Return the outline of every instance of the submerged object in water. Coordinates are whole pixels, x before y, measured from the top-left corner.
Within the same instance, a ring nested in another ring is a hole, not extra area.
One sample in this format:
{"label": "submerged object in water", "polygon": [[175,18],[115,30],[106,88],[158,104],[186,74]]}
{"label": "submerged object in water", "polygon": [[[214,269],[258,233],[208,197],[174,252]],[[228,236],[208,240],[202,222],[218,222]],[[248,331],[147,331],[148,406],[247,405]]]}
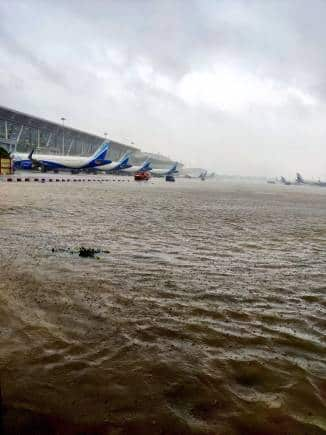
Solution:
{"label": "submerged object in water", "polygon": [[82,246],[82,247],[79,248],[79,256],[82,257],[89,257],[93,258],[95,255],[95,254],[99,252],[99,251],[93,248],[86,248]]}

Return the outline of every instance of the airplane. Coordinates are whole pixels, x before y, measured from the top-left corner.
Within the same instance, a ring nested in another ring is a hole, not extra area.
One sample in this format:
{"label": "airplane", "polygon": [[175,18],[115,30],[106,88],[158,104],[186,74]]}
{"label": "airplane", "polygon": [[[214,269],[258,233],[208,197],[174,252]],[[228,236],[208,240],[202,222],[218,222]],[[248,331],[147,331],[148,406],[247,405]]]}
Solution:
{"label": "airplane", "polygon": [[295,185],[296,184],[305,184],[305,182],[303,178],[300,173],[296,173]]}
{"label": "airplane", "polygon": [[297,173],[296,176],[295,184],[300,185],[310,185],[315,186],[326,187],[326,182],[318,180],[319,181],[307,180],[303,179],[302,175],[299,173]]}
{"label": "airplane", "polygon": [[74,172],[78,172],[79,170],[93,168],[102,165],[111,163],[111,160],[104,159],[106,156],[111,144],[110,142],[104,142],[95,152],[92,156],[88,157],[77,156],[49,155],[34,154],[34,148],[29,154],[23,153],[13,153],[12,156],[14,163],[14,167],[20,169],[39,169],[39,167],[43,173],[49,170],[57,171],[61,169],[68,169]]}
{"label": "airplane", "polygon": [[286,180],[284,176],[281,176],[280,178],[280,182],[285,185],[291,185],[292,183],[290,181]]}
{"label": "airplane", "polygon": [[132,166],[129,162],[130,154],[131,156],[132,151],[128,150],[118,161],[112,161],[111,163],[98,166],[97,167],[96,169],[101,171],[110,172],[118,171],[127,169],[132,167]]}
{"label": "airplane", "polygon": [[326,182],[318,180],[318,181],[309,180],[305,180],[300,173],[297,173],[296,176],[295,180],[292,182],[285,179],[285,177],[281,176],[280,178],[280,182],[285,185],[308,185],[313,186],[326,187]]}
{"label": "airplane", "polygon": [[198,178],[204,181],[208,175],[207,171],[202,169],[199,175],[195,175],[191,174],[188,172],[183,175],[181,175],[181,178],[190,179],[196,179]]}
{"label": "airplane", "polygon": [[137,166],[129,165],[131,166],[127,167],[121,169],[122,173],[132,174],[139,173],[147,172],[152,170],[151,165],[151,163],[147,158],[141,165]]}
{"label": "airplane", "polygon": [[152,169],[151,171],[152,175],[160,177],[161,175],[161,177],[169,175],[172,175],[179,172],[177,169],[177,162],[173,164],[173,166],[167,169]]}

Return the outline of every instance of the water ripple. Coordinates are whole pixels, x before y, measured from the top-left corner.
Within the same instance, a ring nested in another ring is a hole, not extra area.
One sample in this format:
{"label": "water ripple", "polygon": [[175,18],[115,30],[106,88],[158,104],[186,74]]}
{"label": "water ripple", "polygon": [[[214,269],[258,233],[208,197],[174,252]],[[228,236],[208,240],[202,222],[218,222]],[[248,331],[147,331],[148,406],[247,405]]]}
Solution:
{"label": "water ripple", "polygon": [[[0,287],[0,363],[3,394],[8,410],[7,425],[19,413],[24,428],[33,416],[41,421],[46,434],[65,426],[67,433],[82,433],[201,434],[321,434],[326,432],[326,301],[326,255],[325,192],[320,189],[289,189],[285,192],[282,186],[238,185],[179,181],[173,186],[157,181],[148,185],[125,184],[76,186],[38,185],[1,185],[2,203],[0,209],[0,250],[2,269]],[[82,245],[95,247],[106,251],[96,259],[83,259],[66,251]]]}

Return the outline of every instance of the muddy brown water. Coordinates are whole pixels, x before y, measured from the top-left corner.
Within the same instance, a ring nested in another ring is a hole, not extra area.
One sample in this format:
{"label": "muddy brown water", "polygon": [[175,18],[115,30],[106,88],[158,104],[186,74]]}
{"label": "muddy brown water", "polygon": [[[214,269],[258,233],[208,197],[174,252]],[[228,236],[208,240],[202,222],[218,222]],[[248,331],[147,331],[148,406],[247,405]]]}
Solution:
{"label": "muddy brown water", "polygon": [[[3,405],[1,423],[3,433],[80,434],[326,434],[326,189],[305,187],[178,180],[174,185],[156,180],[152,183],[95,183],[73,185],[43,184],[0,184],[0,371]],[[94,259],[81,258],[67,251],[82,245],[107,251]]]}

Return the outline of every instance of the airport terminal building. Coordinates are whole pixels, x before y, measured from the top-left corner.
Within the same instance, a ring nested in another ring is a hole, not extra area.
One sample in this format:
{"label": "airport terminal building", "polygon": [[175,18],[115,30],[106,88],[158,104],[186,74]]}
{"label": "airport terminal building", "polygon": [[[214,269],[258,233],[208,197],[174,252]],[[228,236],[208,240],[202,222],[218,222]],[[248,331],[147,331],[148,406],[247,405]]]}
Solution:
{"label": "airport terminal building", "polygon": [[[0,145],[9,151],[29,152],[34,148],[37,153],[90,156],[107,138],[73,128],[5,107],[0,106]],[[173,163],[170,159],[162,155],[142,152],[139,148],[109,139],[111,143],[111,147],[109,155],[111,160],[117,160],[128,150],[132,150],[133,154],[131,160],[134,164],[139,164],[149,156],[152,162],[155,167],[165,167]]]}

